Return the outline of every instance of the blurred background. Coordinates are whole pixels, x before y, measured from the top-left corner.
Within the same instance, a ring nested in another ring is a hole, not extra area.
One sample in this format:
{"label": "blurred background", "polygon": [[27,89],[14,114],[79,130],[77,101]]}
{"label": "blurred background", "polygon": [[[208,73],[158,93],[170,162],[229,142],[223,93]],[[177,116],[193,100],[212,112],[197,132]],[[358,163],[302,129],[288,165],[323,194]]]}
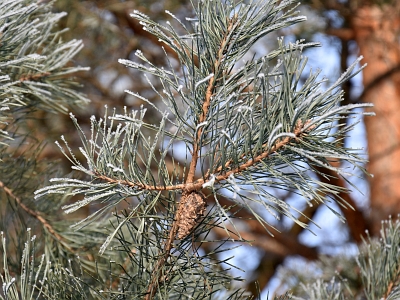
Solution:
{"label": "blurred background", "polygon": [[[281,232],[273,231],[274,238],[269,235],[257,221],[249,220],[250,215],[243,210],[239,211],[241,236],[246,239],[255,241],[250,245],[244,245],[234,252],[234,262],[246,272],[232,271],[246,278],[245,287],[256,294],[256,281],[263,292],[269,290],[281,295],[286,289],[294,288],[305,278],[316,276],[333,276],[325,270],[355,274],[357,270],[346,262],[346,256],[354,255],[367,231],[373,236],[377,236],[381,227],[381,221],[391,215],[395,218],[400,211],[400,1],[336,0],[316,1],[302,1],[298,9],[300,13],[307,16],[308,21],[277,32],[258,43],[248,57],[264,55],[276,47],[277,37],[284,36],[287,42],[302,39],[322,42],[322,47],[305,50],[304,55],[309,57],[308,69],[304,73],[305,78],[311,70],[321,69],[324,76],[332,83],[360,55],[365,56],[361,63],[369,63],[362,72],[342,87],[345,92],[343,103],[373,102],[376,117],[366,117],[343,142],[344,147],[363,147],[369,161],[366,169],[375,176],[370,177],[360,173],[358,178],[350,178],[350,183],[342,179],[331,179],[329,183],[352,188],[353,193],[336,195],[350,204],[355,210],[343,209],[332,201],[325,205],[310,207],[296,195],[283,191],[275,191],[283,200],[289,202],[318,225],[309,225],[316,236],[283,217],[279,222],[267,214],[263,216]],[[61,20],[60,28],[70,28],[65,34],[65,40],[82,39],[85,47],[75,58],[74,65],[90,66],[91,71],[78,73],[78,82],[82,83],[81,89],[92,101],[87,108],[74,112],[83,128],[89,128],[90,115],[102,116],[105,105],[121,111],[125,105],[129,109],[138,109],[143,102],[123,91],[127,89],[134,91],[153,101],[156,105],[161,102],[141,74],[118,64],[118,58],[135,60],[134,52],[140,49],[150,61],[159,66],[167,63],[159,41],[148,33],[130,14],[133,10],[139,10],[157,22],[165,22],[173,18],[164,11],[169,11],[181,19],[193,16],[192,6],[189,0],[140,1],[102,0],[81,1],[77,0],[56,0],[54,7],[55,11],[64,11],[69,14]],[[41,155],[50,159],[60,159],[66,173],[70,172],[69,164],[52,141],[59,139],[60,135],[65,135],[74,150],[81,144],[75,129],[68,116],[39,112],[42,124],[31,123],[36,129],[38,139],[51,138]],[[147,115],[147,122],[159,123],[160,117],[149,108]],[[179,69],[179,63],[170,48],[164,49]],[[331,210],[335,210],[347,219],[347,223],[341,223]],[[219,201],[227,206],[232,204],[228,197]],[[355,275],[352,289],[360,286]],[[162,90],[158,81],[151,82],[157,89]],[[223,237],[225,231],[214,233]],[[299,215],[300,220],[307,222],[305,218]],[[322,181],[328,182],[326,178],[320,177]]]}

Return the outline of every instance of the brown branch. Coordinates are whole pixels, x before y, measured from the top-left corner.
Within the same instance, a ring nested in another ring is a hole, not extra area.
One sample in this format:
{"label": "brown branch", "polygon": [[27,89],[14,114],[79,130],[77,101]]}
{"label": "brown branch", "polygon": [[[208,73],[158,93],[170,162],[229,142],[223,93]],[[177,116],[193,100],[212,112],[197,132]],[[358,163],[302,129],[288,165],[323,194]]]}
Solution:
{"label": "brown branch", "polygon": [[400,266],[398,266],[395,273],[397,276],[391,281],[390,281],[385,294],[381,299],[382,299],[386,300],[389,296],[393,290],[394,289],[399,286],[400,280]]}
{"label": "brown branch", "polygon": [[[52,235],[61,243],[64,239],[61,235],[59,235],[49,223],[46,219],[37,212],[33,210],[28,207],[23,203],[22,202],[20,198],[15,195],[14,194],[11,189],[10,189],[6,186],[4,184],[1,180],[0,183],[0,188],[4,188],[3,189],[7,195],[14,199],[21,208],[30,215],[39,221],[45,227],[48,232]],[[67,245],[66,248],[67,248],[72,251]]]}
{"label": "brown branch", "polygon": [[[240,173],[260,162],[279,150],[293,141],[297,141],[304,134],[305,134],[303,129],[307,126],[307,122],[303,123],[299,121],[293,133],[296,137],[285,137],[284,139],[280,140],[273,146],[254,158],[248,160],[244,163],[236,168],[215,177],[215,181],[218,182],[228,179],[230,175]],[[166,186],[150,185],[139,182],[133,182],[125,180],[115,179],[111,178],[94,170],[93,174],[96,178],[101,179],[114,184],[121,184],[135,188],[152,191],[162,191],[183,190],[186,194],[195,191],[199,191],[207,181],[202,178],[200,178],[193,183],[188,183],[188,182],[181,184]],[[225,164],[224,168],[228,168],[233,161],[229,161]],[[217,173],[222,171],[223,167],[221,166],[213,172]],[[307,129],[308,132],[311,129]]]}
{"label": "brown branch", "polygon": [[[178,226],[180,219],[180,214],[177,214],[169,232],[169,236],[165,244],[164,252],[154,267],[152,274],[152,280],[149,285],[146,293],[145,300],[151,300],[155,293],[160,280],[162,277],[161,269],[167,261],[174,241],[178,231]],[[307,121],[304,125],[299,121],[294,131],[295,137],[287,137],[279,141],[272,147],[253,159],[251,159],[242,165],[230,171],[220,175],[215,178],[216,181],[222,181],[226,179],[232,174],[240,173],[266,158],[271,154],[282,148],[293,140],[298,139],[303,133],[304,126],[307,126]],[[185,195],[189,194],[191,192],[200,190],[205,181],[201,178],[194,183],[188,183],[170,186],[152,186],[141,183],[136,183],[124,180],[116,180],[103,175],[95,174],[94,175],[99,179],[105,180],[111,183],[122,184],[137,188],[137,187],[149,190],[174,190],[179,189],[183,190]],[[292,239],[283,238],[282,236],[278,235],[276,237],[277,241],[290,251],[296,251],[292,254],[299,254],[309,259],[316,259],[317,255],[316,250],[303,245]],[[253,220],[249,220],[248,223],[257,228],[258,233],[265,234],[265,230],[258,221]],[[183,200],[178,205],[178,212],[182,209]],[[253,217],[250,214],[246,217]],[[218,171],[223,170],[220,167]]]}
{"label": "brown branch", "polygon": [[399,273],[400,271],[400,267],[398,267],[396,271],[397,277],[395,280],[390,281],[389,285],[388,286],[387,290],[383,298],[382,299],[386,300],[389,296],[393,290],[394,288],[398,287],[400,279]]}
{"label": "brown branch", "polygon": [[[170,254],[174,240],[178,230],[178,228],[177,223],[178,225],[177,219],[175,219],[170,230],[168,239],[165,243],[164,253],[162,255],[154,267],[152,274],[152,280],[149,285],[147,291],[146,295],[144,299],[147,300],[151,300],[153,297],[156,291],[159,284],[159,282],[162,277],[162,273],[160,269],[165,265]],[[176,217],[179,218],[179,216]]]}
{"label": "brown branch", "polygon": [[362,93],[359,97],[359,98],[362,102],[366,94],[370,92],[370,90],[374,88],[388,78],[397,73],[400,72],[400,65],[396,65],[387,71],[382,74],[379,75],[374,79],[366,86],[364,88]]}
{"label": "brown branch", "polygon": [[19,80],[21,82],[33,80],[37,80],[50,75],[52,74],[49,72],[43,72],[45,73],[41,73],[26,75],[22,76]]}
{"label": "brown branch", "polygon": [[[241,238],[237,241],[250,244],[251,246],[255,246],[267,252],[275,255],[281,257],[285,257],[289,255],[293,254],[293,251],[282,244],[272,237],[266,234],[264,229],[264,233],[260,234],[248,231],[241,231],[240,234]],[[226,230],[220,227],[214,227],[213,232],[220,238],[225,238],[229,237]],[[226,225],[226,229],[230,232],[234,232],[236,230],[232,226]]]}
{"label": "brown branch", "polygon": [[[206,90],[205,99],[202,106],[202,112],[199,119],[198,124],[203,123],[206,119],[209,109],[213,93],[216,87],[215,85],[216,81],[216,76],[218,73],[222,62],[225,55],[226,48],[229,46],[228,37],[230,33],[237,24],[237,16],[236,14],[229,20],[229,24],[224,37],[222,40],[218,53],[216,61],[214,63],[214,75],[210,78],[208,86]],[[197,131],[197,135],[194,143],[191,163],[189,169],[186,183],[192,183],[194,179],[198,158],[198,153],[200,149],[200,142],[201,136],[203,132],[203,127],[200,127]]]}
{"label": "brown branch", "polygon": [[[318,254],[315,248],[312,248],[298,242],[296,238],[299,234],[292,234],[288,232],[281,233],[277,232],[270,240],[274,240],[287,250],[284,250],[293,255],[299,255],[309,260],[314,260],[318,258]],[[235,213],[235,217],[239,218],[246,223],[252,233],[261,236],[266,234],[266,230],[260,222],[254,219],[254,216],[247,209],[242,209]],[[222,206],[231,206],[236,204],[229,199],[221,196],[219,196],[218,200]]]}
{"label": "brown branch", "polygon": [[[253,273],[258,274],[258,278],[255,280],[251,280],[247,285],[247,290],[255,296],[258,295],[259,290],[263,290],[275,273],[277,269],[284,261],[287,256],[292,255],[299,255],[308,260],[316,260],[318,257],[318,252],[316,248],[304,245],[297,240],[297,237],[301,231],[297,230],[294,234],[291,233],[293,228],[302,228],[294,224],[291,230],[274,234],[274,237],[267,234],[265,228],[256,220],[254,220],[252,214],[248,211],[243,209],[235,213],[235,216],[239,218],[248,226],[249,230],[240,231],[240,236],[250,242],[251,245],[263,250],[264,254]],[[231,200],[220,196],[218,200],[223,206],[230,206],[234,204]],[[218,236],[226,236],[226,231],[219,228],[214,228],[212,232],[216,232]]]}
{"label": "brown branch", "polygon": [[[220,48],[218,52],[218,56],[214,64],[214,75],[210,79],[207,87],[204,101],[202,107],[202,112],[198,121],[198,125],[204,122],[207,116],[210,107],[211,99],[215,89],[216,77],[223,59],[225,50],[227,45],[227,40],[228,36],[234,25],[237,20],[234,16],[231,20],[224,38],[223,39]],[[198,156],[200,148],[200,141],[203,131],[203,127],[201,127],[197,130],[197,134],[193,146],[193,150],[192,157],[186,182],[191,184],[194,180],[195,172],[198,160]]]}
{"label": "brown branch", "polygon": [[[186,183],[192,183],[194,179],[195,173],[196,168],[198,160],[198,156],[200,148],[200,142],[201,136],[203,132],[203,127],[200,127],[197,131],[197,135],[193,144],[192,160],[191,161],[188,174],[187,176]],[[198,124],[204,122],[208,112],[211,100],[211,97],[213,93],[215,80],[215,76],[212,76],[209,81],[209,83],[206,91],[205,100],[202,107],[202,113],[200,116]],[[217,66],[217,64],[214,65]]]}
{"label": "brown branch", "polygon": [[[265,152],[256,157],[254,161],[258,162],[267,157],[271,154],[277,151],[284,146],[293,140],[296,140],[302,136],[306,134],[314,128],[314,126],[309,127],[304,132],[304,128],[307,127],[310,121],[308,120],[304,123],[299,119],[293,133],[296,137],[295,138],[289,137],[277,142],[274,146],[268,149],[268,144],[266,143],[262,145],[261,149],[266,149]],[[215,173],[221,172],[223,169],[227,169],[233,162],[233,160],[228,160],[223,167],[221,166],[217,168],[214,172]],[[211,175],[208,171],[204,177],[207,178]],[[248,166],[252,166],[251,161],[254,160],[250,160],[245,164],[251,164]],[[229,175],[219,181],[223,180],[229,177],[232,173],[230,171]],[[243,154],[240,158],[243,158],[247,155]],[[238,171],[240,172],[244,170]]]}
{"label": "brown branch", "polygon": [[[255,270],[260,276],[254,280],[248,282],[247,286],[247,290],[255,297],[252,298],[257,299],[260,295],[260,291],[264,290],[264,289],[268,284],[275,274],[278,267],[282,265],[286,258],[272,253],[266,252],[262,257],[259,262],[259,264]],[[274,298],[275,299],[281,299],[279,298]]]}
{"label": "brown branch", "polygon": [[[296,138],[287,136],[283,139],[279,141],[272,147],[264,152],[253,159],[250,159],[245,163],[232,170],[220,175],[216,176],[215,181],[221,181],[227,179],[230,175],[242,172],[268,157],[271,154],[277,151],[282,148],[293,140],[297,139],[301,134],[303,129],[302,124],[298,123],[293,133]],[[232,161],[228,161],[225,167],[228,167],[231,162]],[[217,172],[222,171],[222,167],[218,167]]]}
{"label": "brown branch", "polygon": [[[293,140],[296,140],[304,134],[303,129],[307,125],[307,121],[303,124],[300,120],[297,124],[293,133],[296,137],[287,137],[279,141],[272,147],[253,159],[251,159],[242,165],[230,171],[220,175],[215,178],[216,181],[222,181],[226,179],[232,174],[240,173],[261,161],[285,146]],[[149,285],[146,293],[145,300],[151,300],[156,292],[159,282],[163,277],[160,269],[164,266],[168,259],[174,241],[178,231],[178,226],[180,219],[180,214],[177,214],[169,233],[169,236],[165,244],[164,252],[154,267],[152,275],[152,280]],[[141,183],[137,183],[124,180],[115,180],[104,175],[96,174],[96,172],[93,174],[99,179],[105,180],[111,183],[122,184],[133,187],[149,190],[175,190],[179,189],[183,190],[185,195],[189,194],[190,192],[197,191],[201,189],[205,181],[201,178],[194,183],[188,183],[170,186],[153,186]],[[308,247],[299,243],[295,240],[290,238],[286,238],[278,234],[275,239],[286,248],[288,252],[296,251],[291,254],[298,254],[309,259],[317,259],[317,254],[316,250]],[[249,220],[248,224],[252,223],[252,227],[256,228],[255,232],[259,234],[265,234],[265,230],[258,221],[253,220]],[[178,213],[182,208],[183,200],[178,205]],[[229,167],[230,163],[228,162],[225,167]],[[216,170],[220,172],[222,169],[221,167]],[[253,217],[249,213],[246,217]],[[264,242],[264,247],[268,244]]]}
{"label": "brown branch", "polygon": [[158,37],[143,29],[143,25],[142,25],[135,19],[130,16],[130,12],[132,7],[129,6],[132,5],[128,2],[126,5],[121,3],[118,5],[110,5],[107,9],[115,15],[117,21],[124,20],[129,27],[133,30],[135,35],[139,35],[145,38],[155,44],[164,47],[165,51],[169,54],[173,56],[174,58],[179,59],[178,54],[168,45],[160,41],[159,41]]}
{"label": "brown branch", "polygon": [[[298,221],[305,224],[308,224],[310,220],[312,220],[315,214],[320,206],[320,203],[317,201],[313,201],[313,205],[311,206],[307,205],[305,209],[301,211],[301,215],[298,217]],[[304,228],[295,223],[294,223],[292,227],[288,231],[289,235],[297,237],[304,229]]]}
{"label": "brown branch", "polygon": [[342,40],[343,41],[347,41],[354,40],[355,36],[355,33],[353,29],[347,28],[330,28],[326,30],[326,34],[334,36]]}

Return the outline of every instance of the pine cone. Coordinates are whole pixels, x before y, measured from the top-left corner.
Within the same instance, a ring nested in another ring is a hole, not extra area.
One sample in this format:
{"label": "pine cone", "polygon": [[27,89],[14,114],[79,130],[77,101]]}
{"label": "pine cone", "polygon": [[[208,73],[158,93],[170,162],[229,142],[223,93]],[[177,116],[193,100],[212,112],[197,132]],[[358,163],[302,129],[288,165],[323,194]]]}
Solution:
{"label": "pine cone", "polygon": [[190,233],[197,223],[197,222],[203,215],[206,209],[206,203],[203,197],[199,194],[195,192],[191,192],[193,193],[183,195],[180,202],[179,207],[177,214],[178,226],[178,239],[182,239],[186,237]]}

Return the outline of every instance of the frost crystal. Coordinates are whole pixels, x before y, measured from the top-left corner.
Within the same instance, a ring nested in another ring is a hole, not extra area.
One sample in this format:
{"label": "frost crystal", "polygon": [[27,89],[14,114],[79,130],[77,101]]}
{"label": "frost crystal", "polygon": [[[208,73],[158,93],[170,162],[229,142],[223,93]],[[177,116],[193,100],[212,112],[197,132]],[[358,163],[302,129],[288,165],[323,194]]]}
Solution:
{"label": "frost crystal", "polygon": [[210,180],[206,182],[202,185],[202,188],[210,187],[213,188],[215,181],[216,177],[215,179],[215,175],[212,174],[210,177]]}

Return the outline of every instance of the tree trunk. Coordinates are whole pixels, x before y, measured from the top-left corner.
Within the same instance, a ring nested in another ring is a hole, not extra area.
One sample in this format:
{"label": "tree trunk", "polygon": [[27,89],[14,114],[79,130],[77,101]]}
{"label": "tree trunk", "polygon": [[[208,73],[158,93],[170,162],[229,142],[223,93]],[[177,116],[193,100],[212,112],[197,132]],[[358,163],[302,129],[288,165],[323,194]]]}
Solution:
{"label": "tree trunk", "polygon": [[400,1],[393,1],[392,5],[371,5],[358,8],[351,20],[354,37],[359,47],[359,51],[365,58],[368,65],[363,74],[364,93],[361,100],[368,102],[375,104],[373,110],[377,116],[372,118],[365,118],[368,143],[369,162],[368,169],[374,176],[370,178],[371,226],[374,236],[380,231],[381,221],[391,215],[395,218],[400,212]]}

